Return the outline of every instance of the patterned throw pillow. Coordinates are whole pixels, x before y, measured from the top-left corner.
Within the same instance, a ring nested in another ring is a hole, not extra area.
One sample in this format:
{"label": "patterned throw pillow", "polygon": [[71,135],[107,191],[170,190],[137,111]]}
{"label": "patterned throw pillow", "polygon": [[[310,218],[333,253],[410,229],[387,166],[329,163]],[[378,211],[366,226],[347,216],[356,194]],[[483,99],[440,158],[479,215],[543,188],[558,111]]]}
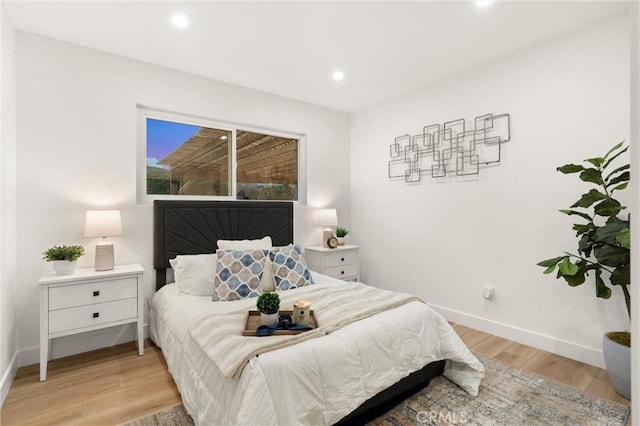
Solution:
{"label": "patterned throw pillow", "polygon": [[250,250],[246,251],[226,250],[217,250],[217,265],[215,281],[215,290],[218,300],[223,301],[228,301],[251,297],[256,297],[262,293],[262,285],[261,280],[263,275],[265,262],[267,257],[267,250]]}
{"label": "patterned throw pillow", "polygon": [[292,289],[309,285],[314,283],[310,272],[307,268],[306,262],[303,256],[301,247],[293,245],[282,247],[274,247],[269,252],[270,259],[277,290],[279,291]]}

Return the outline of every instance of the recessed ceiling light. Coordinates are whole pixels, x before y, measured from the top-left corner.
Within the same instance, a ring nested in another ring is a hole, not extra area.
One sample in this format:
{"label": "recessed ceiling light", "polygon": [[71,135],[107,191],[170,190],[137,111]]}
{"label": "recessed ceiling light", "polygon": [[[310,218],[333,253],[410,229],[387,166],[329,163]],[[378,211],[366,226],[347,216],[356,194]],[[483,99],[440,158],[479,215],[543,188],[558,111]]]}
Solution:
{"label": "recessed ceiling light", "polygon": [[186,15],[182,14],[174,14],[171,19],[173,26],[180,29],[184,29],[188,27],[189,25],[189,21]]}
{"label": "recessed ceiling light", "polygon": [[343,79],[344,77],[344,73],[340,71],[335,71],[334,73],[333,71],[332,77],[333,79],[338,81]]}
{"label": "recessed ceiling light", "polygon": [[480,8],[484,8],[488,6],[492,3],[493,3],[493,0],[476,0],[475,2],[476,6]]}

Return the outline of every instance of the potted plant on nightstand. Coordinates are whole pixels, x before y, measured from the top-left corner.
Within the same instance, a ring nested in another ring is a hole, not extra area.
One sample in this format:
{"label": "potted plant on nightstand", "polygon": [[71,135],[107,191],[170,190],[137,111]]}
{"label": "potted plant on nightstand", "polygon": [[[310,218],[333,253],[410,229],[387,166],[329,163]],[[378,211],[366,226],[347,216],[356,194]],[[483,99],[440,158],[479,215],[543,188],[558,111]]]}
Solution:
{"label": "potted plant on nightstand", "polygon": [[43,252],[43,259],[52,263],[57,275],[68,275],[72,274],[76,266],[77,260],[80,256],[84,255],[84,248],[79,245],[72,245],[70,246],[65,245],[61,246],[54,246]]}
{"label": "potted plant on nightstand", "polygon": [[[620,287],[624,297],[627,313],[631,318],[630,281],[630,229],[629,214],[619,217],[620,212],[626,208],[617,200],[613,198],[614,192],[623,190],[627,187],[630,177],[630,164],[625,164],[614,168],[613,161],[629,149],[621,142],[615,146],[603,157],[586,159],[588,166],[568,164],[556,169],[564,174],[577,173],[582,181],[597,185],[586,193],[567,210],[559,210],[564,214],[580,217],[587,222],[573,225],[578,241],[578,254],[567,253],[562,256],[542,261],[538,265],[546,268],[544,273],[548,274],[558,269],[556,278],[563,278],[569,286],[577,286],[584,283],[588,274],[592,271],[595,281],[596,296],[607,299],[611,297],[612,292],[605,280],[611,285]],[[631,399],[630,378],[630,351],[631,337],[629,331],[604,333],[603,342],[603,352],[607,369],[616,391],[628,399]]]}
{"label": "potted plant on nightstand", "polygon": [[279,295],[275,292],[263,292],[258,298],[256,306],[258,310],[261,314],[261,318],[263,325],[270,325],[274,324],[278,322],[278,315],[280,304],[280,300]]}
{"label": "potted plant on nightstand", "polygon": [[344,238],[348,235],[350,231],[348,229],[338,226],[336,229],[336,236],[338,240],[338,245],[342,246],[346,243],[345,242]]}

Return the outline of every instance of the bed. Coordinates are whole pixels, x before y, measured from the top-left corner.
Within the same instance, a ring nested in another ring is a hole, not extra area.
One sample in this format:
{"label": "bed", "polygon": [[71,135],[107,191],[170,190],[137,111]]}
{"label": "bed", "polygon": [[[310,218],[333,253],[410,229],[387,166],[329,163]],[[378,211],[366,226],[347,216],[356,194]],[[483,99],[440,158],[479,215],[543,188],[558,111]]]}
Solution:
{"label": "bed", "polygon": [[[249,338],[240,336],[242,317],[247,310],[255,308],[255,297],[226,302],[212,302],[211,295],[184,294],[172,280],[170,260],[180,255],[208,255],[216,252],[219,240],[257,240],[269,235],[275,248],[293,244],[293,204],[288,202],[222,201],[162,201],[154,202],[154,267],[156,271],[156,293],[150,302],[150,332],[152,340],[161,348],[188,412],[197,424],[359,424],[424,386],[436,375],[443,374],[474,396],[485,370],[443,318],[425,304],[405,297],[400,304],[341,326],[317,337],[269,351],[251,351],[248,338],[264,342],[277,337]],[[349,299],[351,294],[390,299],[396,296],[359,283],[347,283],[310,271],[314,285],[279,292],[282,298],[281,308],[297,299],[315,297],[313,305],[319,324],[328,324],[338,310],[330,311],[335,301]],[[248,359],[231,357],[235,364],[232,369],[215,357],[217,352],[245,351]],[[350,309],[358,305],[354,300]]]}

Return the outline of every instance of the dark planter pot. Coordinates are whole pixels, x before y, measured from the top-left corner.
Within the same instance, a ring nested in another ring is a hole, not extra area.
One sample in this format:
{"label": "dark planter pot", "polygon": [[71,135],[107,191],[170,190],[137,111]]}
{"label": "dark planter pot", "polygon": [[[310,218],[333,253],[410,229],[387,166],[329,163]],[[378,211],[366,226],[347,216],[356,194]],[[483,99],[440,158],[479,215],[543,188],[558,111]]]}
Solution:
{"label": "dark planter pot", "polygon": [[605,332],[603,339],[603,353],[607,370],[610,378],[615,389],[619,394],[630,400],[631,398],[631,356],[630,347],[619,344],[610,339]]}

